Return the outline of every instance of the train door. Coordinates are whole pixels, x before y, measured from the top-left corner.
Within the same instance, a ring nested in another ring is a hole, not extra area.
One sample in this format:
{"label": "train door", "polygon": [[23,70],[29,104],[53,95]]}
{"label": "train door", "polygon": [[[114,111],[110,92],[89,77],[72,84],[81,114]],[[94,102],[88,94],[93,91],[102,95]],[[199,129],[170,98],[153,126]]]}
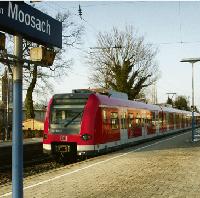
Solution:
{"label": "train door", "polygon": [[138,137],[143,135],[142,132],[143,125],[142,114],[141,110],[135,110],[135,114],[136,112],[135,117],[135,124],[134,137]]}
{"label": "train door", "polygon": [[128,137],[127,122],[127,109],[123,108],[120,110],[120,143],[123,144],[127,143],[128,141]]}
{"label": "train door", "polygon": [[162,135],[163,131],[163,111],[159,111],[159,115],[158,113],[159,118],[157,119],[159,119],[158,123],[159,127],[159,133],[161,133]]}
{"label": "train door", "polygon": [[142,135],[144,138],[147,134],[147,130],[148,126],[147,128],[148,124],[147,112],[146,111],[142,111],[141,114],[141,121],[142,131]]}
{"label": "train door", "polygon": [[155,117],[154,121],[155,119],[155,125],[156,133],[158,136],[159,132],[159,111],[156,111],[155,113]]}
{"label": "train door", "polygon": [[156,133],[156,129],[155,118],[156,120],[155,116],[155,112],[148,112],[147,115],[146,121],[147,135],[151,135]]}

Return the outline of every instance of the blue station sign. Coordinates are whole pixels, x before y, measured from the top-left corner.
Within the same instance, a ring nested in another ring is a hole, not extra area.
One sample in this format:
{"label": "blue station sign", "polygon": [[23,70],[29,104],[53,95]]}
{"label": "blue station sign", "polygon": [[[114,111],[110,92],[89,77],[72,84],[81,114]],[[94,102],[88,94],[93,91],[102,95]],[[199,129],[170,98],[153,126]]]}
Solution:
{"label": "blue station sign", "polygon": [[55,47],[62,48],[62,23],[49,16],[27,4],[23,2],[18,1],[0,1],[0,30],[15,35],[19,34],[21,35],[26,39],[36,43],[44,45],[50,47]]}

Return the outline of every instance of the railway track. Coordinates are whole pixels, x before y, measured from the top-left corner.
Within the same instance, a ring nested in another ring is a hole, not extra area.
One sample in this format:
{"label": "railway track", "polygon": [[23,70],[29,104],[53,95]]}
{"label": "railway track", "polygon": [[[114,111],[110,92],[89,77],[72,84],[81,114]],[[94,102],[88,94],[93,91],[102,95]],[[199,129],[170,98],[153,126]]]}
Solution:
{"label": "railway track", "polygon": [[[77,164],[78,163],[83,163],[87,161],[89,161],[95,158],[101,157],[102,153],[101,155],[94,157],[90,157],[85,159],[81,158],[78,158],[76,162],[71,162],[59,163],[55,161],[55,159],[47,155],[43,155],[35,159],[28,161],[24,162],[24,178],[31,176],[35,176],[38,174],[45,174],[46,172],[50,172],[60,168],[67,167],[71,167]],[[10,184],[12,180],[12,168],[10,164],[9,166],[5,166],[0,168],[0,187],[2,187]]]}
{"label": "railway track", "polygon": [[[35,140],[29,139],[31,140],[26,140],[23,145],[23,158],[25,162],[30,161],[33,159],[36,159],[40,157],[43,153],[42,140]],[[0,145],[0,170],[1,168],[1,167],[10,166],[12,162],[12,143],[11,141],[9,142],[2,142]]]}
{"label": "railway track", "polygon": [[[52,157],[45,155],[41,155],[43,156],[37,156],[39,157],[32,160],[24,162],[24,177],[26,177],[34,175],[41,173],[57,168],[63,167],[65,165],[63,164],[56,163]],[[2,166],[0,169],[0,186],[2,186],[6,185],[12,181],[12,169],[11,165],[5,165],[7,166]]]}
{"label": "railway track", "polygon": [[[31,160],[27,161],[24,162],[24,178],[29,176],[33,176],[38,174],[42,174],[47,172],[49,171],[53,171],[56,169],[68,166],[70,167],[77,163],[81,163],[85,160],[81,158],[79,159],[77,159],[77,161],[72,163],[72,162],[59,163],[54,160],[56,159],[48,155],[44,154],[40,156]],[[11,184],[12,178],[12,166],[11,164],[9,165],[1,166],[0,169],[0,187]],[[86,159],[89,160],[90,160],[90,158]]]}

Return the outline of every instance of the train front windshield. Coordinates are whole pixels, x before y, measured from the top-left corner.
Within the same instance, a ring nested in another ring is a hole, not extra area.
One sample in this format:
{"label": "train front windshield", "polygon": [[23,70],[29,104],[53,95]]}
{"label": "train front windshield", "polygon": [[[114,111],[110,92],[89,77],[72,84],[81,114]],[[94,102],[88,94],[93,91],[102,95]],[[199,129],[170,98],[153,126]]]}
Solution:
{"label": "train front windshield", "polygon": [[65,103],[63,104],[56,104],[52,105],[51,109],[50,122],[50,129],[51,133],[58,134],[78,134],[80,130],[82,116],[84,108],[85,105],[87,100],[85,99],[65,99]]}

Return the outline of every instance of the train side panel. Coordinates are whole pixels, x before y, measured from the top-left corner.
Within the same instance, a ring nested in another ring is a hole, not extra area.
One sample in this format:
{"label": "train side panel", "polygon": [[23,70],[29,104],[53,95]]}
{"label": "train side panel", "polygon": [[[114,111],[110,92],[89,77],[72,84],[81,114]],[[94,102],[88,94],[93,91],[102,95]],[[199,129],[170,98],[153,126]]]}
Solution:
{"label": "train side panel", "polygon": [[[84,109],[84,112],[82,118],[80,133],[80,137],[88,136],[88,139],[82,138],[81,141],[77,142],[77,150],[79,155],[84,154],[83,152],[87,153],[94,152],[95,150],[95,145],[97,141],[101,141],[101,137],[100,135],[102,130],[101,127],[101,121],[99,117],[99,102],[97,97],[93,94],[91,95],[90,95]],[[98,120],[98,124],[97,122]]]}
{"label": "train side panel", "polygon": [[[75,150],[78,155],[92,155],[107,150],[111,150],[115,147],[118,147],[141,140],[176,132],[185,129],[189,129],[191,126],[191,117],[190,112],[186,112],[172,108],[162,107],[134,102],[134,101],[121,100],[97,94],[91,94],[88,98],[83,111],[79,133],[75,134],[58,134],[49,132],[50,119],[50,112],[53,99],[50,100],[45,118],[44,131],[43,148],[47,151],[52,151],[52,145],[56,144],[61,145],[69,145],[73,144],[76,148]],[[199,114],[196,114],[196,124],[200,123]]]}
{"label": "train side panel", "polygon": [[43,141],[43,152],[46,153],[50,154],[51,152],[51,142],[49,136],[50,135],[49,132],[49,126],[50,122],[49,124],[50,118],[50,110],[53,100],[53,98],[51,98],[48,104],[46,111],[44,125]]}

